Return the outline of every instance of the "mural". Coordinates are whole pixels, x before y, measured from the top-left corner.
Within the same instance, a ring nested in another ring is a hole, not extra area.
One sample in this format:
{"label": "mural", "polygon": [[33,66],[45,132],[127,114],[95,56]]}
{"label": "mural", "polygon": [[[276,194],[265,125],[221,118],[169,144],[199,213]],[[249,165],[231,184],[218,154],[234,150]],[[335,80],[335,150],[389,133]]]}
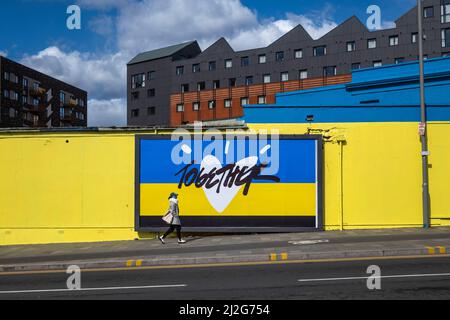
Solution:
{"label": "mural", "polygon": [[165,226],[161,220],[167,208],[167,197],[172,192],[178,193],[182,220],[185,229],[194,231],[209,230],[228,231],[250,229],[266,230],[283,228],[296,229],[321,229],[321,155],[322,145],[320,136],[275,136],[268,137],[256,135],[252,136],[219,137],[203,136],[184,137],[143,136],[137,137],[136,148],[136,229],[153,231]]}

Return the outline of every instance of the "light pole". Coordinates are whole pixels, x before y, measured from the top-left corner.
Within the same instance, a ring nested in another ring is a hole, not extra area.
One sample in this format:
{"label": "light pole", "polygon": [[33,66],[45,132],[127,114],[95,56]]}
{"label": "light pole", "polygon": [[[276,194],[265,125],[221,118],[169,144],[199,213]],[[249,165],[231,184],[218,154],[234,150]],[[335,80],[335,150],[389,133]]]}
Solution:
{"label": "light pole", "polygon": [[428,147],[427,116],[425,100],[425,91],[424,68],[423,45],[423,17],[422,0],[417,0],[418,14],[418,33],[419,55],[420,77],[420,97],[421,115],[420,134],[422,149],[422,160],[423,182],[422,188],[423,190],[423,201],[423,225],[426,229],[430,227],[430,206],[429,183],[428,159],[429,155]]}

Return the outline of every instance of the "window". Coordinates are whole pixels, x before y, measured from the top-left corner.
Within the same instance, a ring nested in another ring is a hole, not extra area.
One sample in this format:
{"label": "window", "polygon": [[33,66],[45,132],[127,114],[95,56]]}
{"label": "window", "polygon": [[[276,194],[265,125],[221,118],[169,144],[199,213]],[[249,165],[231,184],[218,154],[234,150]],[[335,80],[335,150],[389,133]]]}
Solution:
{"label": "window", "polygon": [[197,85],[197,91],[201,91],[205,90],[206,86],[206,83],[204,82],[199,82]]}
{"label": "window", "polygon": [[294,51],[294,55],[295,59],[302,59],[303,57],[303,51],[302,49],[298,49]]}
{"label": "window", "polygon": [[241,106],[249,105],[248,104],[248,99],[246,96],[245,98],[241,98]]}
{"label": "window", "polygon": [[28,97],[26,96],[22,96],[22,104],[26,105],[27,103],[28,105]]}
{"label": "window", "polygon": [[287,72],[282,72],[281,75],[281,81],[284,82],[289,81],[289,73]]}
{"label": "window", "polygon": [[266,96],[262,95],[263,96],[259,96],[258,99],[258,104],[266,104]]}
{"label": "window", "polygon": [[245,80],[245,85],[248,86],[253,84],[253,76],[247,76]]}
{"label": "window", "polygon": [[8,72],[4,72],[4,80],[10,81],[9,80],[9,73]]}
{"label": "window", "polygon": [[9,108],[9,114],[10,118],[17,118],[18,116],[18,112],[17,110],[13,108]]}
{"label": "window", "polygon": [[208,102],[208,107],[210,110],[215,109],[216,104],[215,100],[212,100]]}
{"label": "window", "polygon": [[134,118],[139,117],[139,109],[135,109],[131,110],[131,117]]}
{"label": "window", "polygon": [[13,73],[11,73],[10,76],[10,81],[17,84],[18,82],[19,84],[19,80],[18,76],[17,76]]}
{"label": "window", "polygon": [[422,14],[424,14],[424,18],[430,18],[434,17],[434,7],[432,6],[428,7],[426,7],[423,9],[424,13]]}
{"label": "window", "polygon": [[219,89],[220,89],[220,80],[216,80],[214,81],[213,82],[213,88],[214,90]]}
{"label": "window", "polygon": [[412,33],[411,36],[411,42],[413,43],[417,43],[418,39],[418,33]]}
{"label": "window", "polygon": [[23,87],[26,88],[28,87],[28,82],[29,84],[28,79],[24,78],[23,78],[22,83]]}
{"label": "window", "polygon": [[378,60],[373,62],[373,67],[381,67],[383,65],[381,60]]}
{"label": "window", "polygon": [[184,112],[184,104],[177,104],[176,108],[176,112],[180,113],[183,112]]}
{"label": "window", "polygon": [[198,102],[194,102],[193,105],[193,111],[199,111],[200,109],[200,103]]}
{"label": "window", "polygon": [[145,74],[143,73],[141,74],[133,75],[132,78],[132,89],[143,88],[145,87]]}
{"label": "window", "polygon": [[197,73],[201,71],[200,66],[200,64],[193,64],[192,68],[192,72],[195,73]]}
{"label": "window", "polygon": [[189,84],[182,84],[181,87],[181,92],[184,93],[189,92]]}
{"label": "window", "polygon": [[179,66],[177,67],[176,68],[176,75],[179,76],[183,75],[184,73],[184,66]]}
{"label": "window", "polygon": [[232,59],[229,59],[225,60],[225,68],[228,69],[232,68],[233,64],[233,63]]}
{"label": "window", "polygon": [[258,60],[259,64],[265,64],[267,61],[266,55],[264,54],[260,55],[259,54]]}
{"label": "window", "polygon": [[357,70],[361,69],[361,64],[359,63],[352,63],[351,68],[351,70]]}
{"label": "window", "polygon": [[356,50],[356,43],[353,41],[349,42],[347,42],[347,52],[352,52]]}
{"label": "window", "polygon": [[85,103],[83,99],[79,99],[79,105],[80,107],[84,107],[85,105]]}
{"label": "window", "polygon": [[300,80],[304,80],[308,78],[308,72],[305,68],[305,70],[300,70],[299,72],[299,76]]}
{"label": "window", "polygon": [[375,49],[377,46],[377,40],[375,39],[369,39],[368,42],[368,49]]}
{"label": "window", "polygon": [[232,106],[232,100],[230,99],[226,99],[224,102],[224,107],[227,108],[231,108]]}
{"label": "window", "polygon": [[327,52],[326,47],[327,46],[321,46],[317,47],[314,47],[313,52],[314,56],[325,56]]}
{"label": "window", "polygon": [[281,62],[284,61],[284,52],[282,51],[278,51],[280,52],[276,52],[276,60],[277,62]]}
{"label": "window", "polygon": [[235,87],[236,85],[236,78],[230,78],[228,82],[230,88],[231,87]]}
{"label": "window", "polygon": [[39,99],[35,98],[34,98],[32,102],[33,104],[33,106],[38,106],[39,104]]}
{"label": "window", "polygon": [[9,98],[9,91],[8,90],[4,90],[3,92],[3,96],[6,98]]}
{"label": "window", "polygon": [[450,21],[450,0],[441,0],[441,22],[444,23],[449,23]]}
{"label": "window", "polygon": [[153,87],[151,90],[150,88],[147,92],[147,96],[150,98],[152,98],[156,96],[156,91]]}
{"label": "window", "polygon": [[336,66],[327,66],[329,67],[324,67],[323,71],[324,77],[335,76],[337,74],[337,70]]}
{"label": "window", "polygon": [[399,38],[396,34],[395,36],[390,36],[389,39],[389,45],[392,46],[398,46],[399,44]]}
{"label": "window", "polygon": [[148,107],[147,110],[147,115],[150,116],[154,116],[156,113],[156,108],[154,107]]}
{"label": "window", "polygon": [[156,72],[154,71],[150,71],[148,74],[148,79],[150,80],[154,80],[156,77]]}
{"label": "window", "polygon": [[399,58],[395,58],[395,64],[400,64],[404,62],[405,60],[405,58],[401,57]]}
{"label": "window", "polygon": [[131,99],[132,101],[140,99],[139,98],[139,92],[132,92],[131,95]]}
{"label": "window", "polygon": [[[60,96],[59,94],[60,101],[60,105],[63,105],[65,103],[66,99],[66,94],[64,92],[60,91]],[[34,82],[34,87],[36,87],[36,84],[38,88],[39,86],[39,84],[35,83]],[[35,89],[36,91],[36,88]]]}
{"label": "window", "polygon": [[244,67],[249,66],[250,64],[250,58],[248,57],[242,57],[241,60],[241,66]]}
{"label": "window", "polygon": [[270,74],[266,74],[264,75],[263,76],[263,83],[266,84],[271,83],[271,76]]}
{"label": "window", "polygon": [[216,61],[213,61],[209,62],[209,71],[215,71],[216,69]]}
{"label": "window", "polygon": [[447,28],[442,30],[442,47],[447,48],[445,47],[450,47],[450,28]]}

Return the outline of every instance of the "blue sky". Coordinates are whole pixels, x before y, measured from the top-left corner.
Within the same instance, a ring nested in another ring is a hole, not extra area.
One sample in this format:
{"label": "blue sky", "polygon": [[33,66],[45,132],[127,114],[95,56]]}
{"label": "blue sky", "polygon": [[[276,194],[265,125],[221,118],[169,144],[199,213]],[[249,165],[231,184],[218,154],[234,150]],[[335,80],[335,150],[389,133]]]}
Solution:
{"label": "blue sky", "polygon": [[[90,125],[120,125],[126,122],[125,89],[125,64],[137,53],[180,42],[196,39],[204,49],[221,36],[225,36],[236,50],[267,45],[301,22],[314,37],[319,37],[353,15],[357,15],[364,23],[367,19],[366,8],[373,4],[379,5],[382,11],[382,19],[385,25],[390,24],[415,5],[416,0],[314,0],[283,0],[116,0],[11,0],[0,2],[0,53],[55,77],[81,87],[89,92]],[[66,27],[67,7],[73,4],[79,5],[82,13],[82,30],[69,31]]]}

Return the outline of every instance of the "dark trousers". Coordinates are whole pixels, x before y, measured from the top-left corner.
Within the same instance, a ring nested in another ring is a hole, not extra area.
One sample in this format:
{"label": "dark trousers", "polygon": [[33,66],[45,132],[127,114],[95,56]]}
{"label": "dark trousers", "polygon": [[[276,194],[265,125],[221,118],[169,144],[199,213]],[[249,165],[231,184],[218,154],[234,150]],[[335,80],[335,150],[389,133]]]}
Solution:
{"label": "dark trousers", "polygon": [[178,239],[180,240],[182,239],[181,236],[181,231],[182,227],[178,225],[171,225],[168,231],[164,234],[163,238],[165,238],[169,235],[174,231],[176,230]]}

